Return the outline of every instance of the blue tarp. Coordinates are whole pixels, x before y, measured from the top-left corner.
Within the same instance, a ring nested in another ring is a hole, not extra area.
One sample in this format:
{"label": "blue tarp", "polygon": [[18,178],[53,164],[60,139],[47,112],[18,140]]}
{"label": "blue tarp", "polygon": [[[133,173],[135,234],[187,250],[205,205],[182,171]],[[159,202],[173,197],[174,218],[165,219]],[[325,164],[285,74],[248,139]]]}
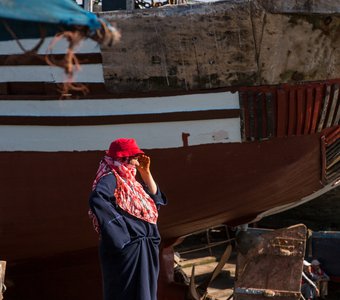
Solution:
{"label": "blue tarp", "polygon": [[0,0],[0,18],[13,19],[24,21],[30,21],[48,23],[70,25],[80,25],[87,26],[92,30],[100,27],[100,24],[96,15],[81,8],[73,0]]}
{"label": "blue tarp", "polygon": [[48,34],[52,34],[61,29],[57,26],[63,25],[67,27],[75,25],[87,26],[91,30],[99,29],[101,25],[96,15],[83,9],[71,0],[0,0],[0,36],[0,40],[11,39],[11,37],[3,25],[1,20],[5,20],[10,26],[19,38],[38,36],[40,31],[37,24],[44,24],[44,28],[48,30]]}

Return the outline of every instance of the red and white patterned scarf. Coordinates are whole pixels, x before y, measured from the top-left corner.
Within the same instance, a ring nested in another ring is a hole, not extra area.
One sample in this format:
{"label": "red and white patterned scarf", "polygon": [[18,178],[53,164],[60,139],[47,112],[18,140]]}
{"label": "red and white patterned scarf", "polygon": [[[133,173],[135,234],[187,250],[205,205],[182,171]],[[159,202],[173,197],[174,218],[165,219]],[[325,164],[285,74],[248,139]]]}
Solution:
{"label": "red and white patterned scarf", "polygon": [[[135,178],[137,172],[136,167],[128,163],[115,160],[108,156],[105,156],[100,163],[92,188],[94,190],[97,184],[102,177],[112,172],[115,175],[117,184],[114,194],[118,206],[131,215],[153,224],[156,224],[158,216],[158,210],[153,200],[144,190],[142,186]],[[97,219],[91,210],[89,210],[89,215],[93,222],[94,227],[97,232],[99,232],[99,227]]]}

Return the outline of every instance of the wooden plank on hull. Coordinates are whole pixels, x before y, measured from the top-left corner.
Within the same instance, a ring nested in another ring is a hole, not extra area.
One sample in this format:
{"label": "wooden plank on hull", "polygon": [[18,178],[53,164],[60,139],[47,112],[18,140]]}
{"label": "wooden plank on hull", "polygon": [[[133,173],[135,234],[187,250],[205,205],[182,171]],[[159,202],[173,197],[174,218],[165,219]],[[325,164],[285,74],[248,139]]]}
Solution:
{"label": "wooden plank on hull", "polygon": [[297,120],[296,135],[301,135],[303,131],[304,116],[305,108],[305,90],[302,88],[298,88],[297,93]]}
{"label": "wooden plank on hull", "polygon": [[282,137],[286,135],[287,133],[287,119],[288,113],[287,115],[288,110],[287,99],[287,93],[283,89],[279,89],[277,92],[278,97],[277,98],[277,135],[278,137]]}
{"label": "wooden plank on hull", "polygon": [[334,125],[339,125],[340,119],[340,103],[338,103],[337,113],[334,121]]}
{"label": "wooden plank on hull", "polygon": [[267,139],[268,137],[268,125],[267,112],[266,101],[266,97],[265,93],[262,93],[261,97],[261,101],[262,119],[262,126],[263,138]]}
{"label": "wooden plank on hull", "polygon": [[334,86],[333,98],[332,99],[331,106],[330,108],[328,117],[326,127],[331,127],[333,123],[332,124],[335,113],[335,110],[337,106],[339,97],[339,86],[340,85],[336,84]]}
{"label": "wooden plank on hull", "polygon": [[328,147],[327,146],[327,151],[326,156],[328,165],[333,159],[335,159],[340,158],[339,153],[338,154],[339,149],[338,148],[340,144],[340,140],[336,141],[338,142],[335,142]]}
{"label": "wooden plank on hull", "polygon": [[339,149],[340,151],[340,126],[335,126],[337,127],[331,129],[325,130],[325,134],[321,138],[322,163],[322,179],[324,183],[329,183],[334,180],[339,178],[340,162]]}
{"label": "wooden plank on hull", "polygon": [[326,137],[326,141],[327,145],[329,145],[333,143],[338,139],[340,138],[340,127],[335,127],[334,130],[333,130],[329,133],[328,134]]}
{"label": "wooden plank on hull", "polygon": [[254,140],[256,135],[255,128],[255,106],[254,104],[255,100],[255,96],[253,92],[251,90],[248,95],[248,99],[249,123],[249,129],[250,140]]}
{"label": "wooden plank on hull", "polygon": [[324,124],[326,117],[328,109],[329,102],[331,90],[331,86],[329,85],[326,86],[326,91],[325,95],[324,100],[322,111],[320,119],[318,126],[318,132],[321,132],[324,127]]}
{"label": "wooden plank on hull", "polygon": [[289,90],[289,108],[288,127],[288,136],[295,134],[296,130],[296,88],[295,90],[294,88]]}
{"label": "wooden plank on hull", "polygon": [[326,170],[327,166],[326,155],[326,147],[325,136],[322,136],[321,139],[321,166],[322,164],[321,171],[321,177],[323,184],[325,184],[327,183]]}
{"label": "wooden plank on hull", "polygon": [[249,92],[244,92],[244,98],[243,96],[244,102],[244,106],[245,120],[244,118],[245,124],[245,136],[246,140],[250,141],[251,139],[251,135],[250,120],[250,116],[249,109],[250,111],[249,98]]}
{"label": "wooden plank on hull", "polygon": [[259,140],[262,140],[263,138],[263,119],[262,100],[262,96],[263,94],[261,92],[256,95],[255,103],[256,117],[256,126],[255,130],[256,134],[256,138]]}
{"label": "wooden plank on hull", "polygon": [[314,91],[313,87],[307,87],[306,96],[306,108],[305,119],[304,134],[309,134],[310,132],[311,125],[312,119],[312,113],[313,113],[312,109],[314,105]]}
{"label": "wooden plank on hull", "polygon": [[276,132],[275,128],[276,120],[275,115],[273,93],[267,92],[266,95],[266,109],[267,117],[266,117],[268,122],[267,129],[267,134],[268,138],[275,136],[275,132]]}
{"label": "wooden plank on hull", "polygon": [[314,133],[316,132],[316,128],[320,112],[322,97],[322,88],[319,84],[315,89],[315,99],[314,103],[312,121],[310,133]]}
{"label": "wooden plank on hull", "polygon": [[328,147],[327,146],[327,151],[326,155],[328,167],[326,168],[329,168],[329,165],[333,163],[331,162],[340,158],[339,153],[340,139],[337,139],[339,140],[335,142]]}

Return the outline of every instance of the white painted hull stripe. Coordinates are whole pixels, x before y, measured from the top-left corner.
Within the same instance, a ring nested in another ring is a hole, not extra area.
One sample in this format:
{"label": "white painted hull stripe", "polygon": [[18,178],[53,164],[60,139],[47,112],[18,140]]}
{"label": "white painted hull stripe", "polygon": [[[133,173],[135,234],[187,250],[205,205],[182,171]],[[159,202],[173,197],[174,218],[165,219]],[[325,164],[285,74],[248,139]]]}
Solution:
{"label": "white painted hull stripe", "polygon": [[[2,41],[0,44],[0,55],[5,55],[22,54],[23,52],[15,41]],[[76,49],[76,53],[101,53],[98,43],[90,39],[87,39],[80,44]],[[63,39],[54,46],[52,53],[55,54],[60,54],[65,53],[68,45],[65,39]],[[39,39],[20,39],[20,41],[23,45],[26,50],[30,50],[38,43]],[[38,52],[38,54],[47,54],[47,50],[53,38],[51,37],[45,39],[44,43],[43,43]]]}
{"label": "white painted hull stripe", "polygon": [[113,125],[83,126],[0,126],[0,151],[37,151],[48,152],[71,151],[106,150],[112,140],[121,137],[135,137],[141,148],[145,149],[164,148],[183,147],[182,133],[189,133],[188,141],[189,145],[195,145],[215,143],[224,143],[241,142],[240,129],[240,118],[233,119],[204,120],[177,122]]}
{"label": "white painted hull stripe", "polygon": [[160,113],[203,111],[225,109],[240,109],[239,102],[238,93],[222,92],[221,93],[201,94],[161,97],[145,98],[108,99],[74,100],[53,100],[49,101],[29,100],[22,101],[14,100],[0,100],[0,116],[55,116],[59,117],[76,116],[98,116],[121,115],[153,114]]}
{"label": "white painted hull stripe", "polygon": [[[61,83],[67,80],[63,69],[58,67],[42,66],[0,66],[0,82],[44,82]],[[101,64],[85,64],[81,66],[81,71],[76,72],[73,82],[92,83],[100,83],[104,82],[103,69]]]}

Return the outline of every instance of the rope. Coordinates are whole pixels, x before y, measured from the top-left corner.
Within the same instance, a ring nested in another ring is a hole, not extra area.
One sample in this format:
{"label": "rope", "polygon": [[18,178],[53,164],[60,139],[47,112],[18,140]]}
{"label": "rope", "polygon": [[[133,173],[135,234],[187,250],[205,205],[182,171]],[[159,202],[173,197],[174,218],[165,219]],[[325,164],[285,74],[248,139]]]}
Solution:
{"label": "rope", "polygon": [[[79,92],[85,95],[89,93],[89,90],[87,86],[83,84],[73,82],[75,73],[81,70],[81,67],[78,59],[75,53],[75,48],[79,45],[82,40],[86,39],[89,35],[87,30],[83,27],[76,27],[76,30],[72,31],[64,31],[55,35],[48,48],[49,55],[48,53],[45,58],[48,65],[53,66],[57,66],[63,68],[67,77],[65,82],[58,88],[61,95],[61,99],[71,96],[71,91]],[[119,41],[121,36],[119,31],[115,27],[109,26],[103,21],[99,20],[101,24],[101,28],[96,31],[94,35],[89,37],[103,45],[110,46]],[[63,60],[57,61],[54,60],[51,55],[53,47],[62,39],[66,39],[69,43],[68,48]]]}
{"label": "rope", "polygon": [[26,50],[18,38],[14,31],[13,31],[5,20],[2,20],[2,22],[5,28],[9,33],[14,40],[15,40],[19,47],[24,53],[25,54],[30,54],[28,55],[36,54],[39,49],[45,40],[46,34],[46,30],[44,29],[39,25],[39,28],[41,37],[37,44],[30,50]]}
{"label": "rope", "polygon": [[[60,98],[62,99],[71,96],[71,91],[79,92],[85,95],[89,93],[89,89],[86,85],[79,83],[73,83],[75,73],[81,70],[81,67],[78,59],[75,53],[75,49],[80,43],[82,41],[89,37],[104,46],[111,46],[120,40],[121,34],[114,26],[111,26],[99,19],[101,26],[94,34],[90,35],[87,27],[75,26],[74,30],[64,31],[56,34],[49,45],[45,57],[46,63],[50,66],[63,68],[66,75],[66,79],[62,84],[58,85],[58,90],[61,94]],[[40,26],[40,35],[41,37],[38,43],[30,50],[25,49],[15,33],[4,19],[2,23],[11,36],[17,43],[19,47],[24,53],[24,55],[33,55],[40,58],[37,54],[37,52],[45,40],[47,31]],[[53,58],[52,51],[56,44],[63,39],[67,40],[68,46],[66,53],[63,59],[57,61]]]}

